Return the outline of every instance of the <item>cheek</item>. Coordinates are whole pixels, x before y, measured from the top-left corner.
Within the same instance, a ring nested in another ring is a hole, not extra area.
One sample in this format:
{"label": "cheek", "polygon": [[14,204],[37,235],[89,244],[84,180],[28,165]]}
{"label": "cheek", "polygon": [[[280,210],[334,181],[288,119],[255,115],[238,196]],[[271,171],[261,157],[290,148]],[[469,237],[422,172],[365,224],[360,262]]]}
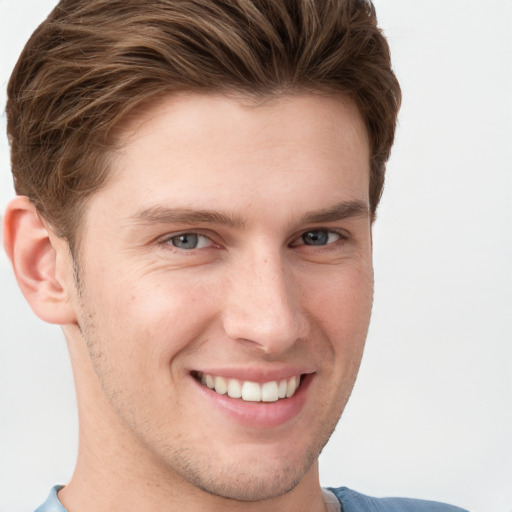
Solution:
{"label": "cheek", "polygon": [[315,305],[315,309],[322,319],[324,324],[345,332],[362,329],[366,330],[371,312],[373,300],[373,273],[371,265],[362,265],[331,272],[323,278],[321,287],[319,280],[310,283],[308,287],[310,291],[310,302]]}
{"label": "cheek", "polygon": [[95,330],[95,337],[102,341],[104,350],[123,358],[127,365],[132,365],[157,368],[168,367],[169,362],[183,350],[200,341],[216,313],[215,308],[217,301],[213,292],[215,288],[207,285],[204,281],[182,278],[173,272],[120,280],[96,289],[96,293],[91,293],[87,302],[94,309],[92,317]]}
{"label": "cheek", "polygon": [[310,285],[312,292],[309,299],[313,309],[312,314],[319,329],[328,343],[330,351],[330,356],[335,362],[334,366],[342,368],[343,373],[351,373],[358,368],[364,347],[370,320],[373,298],[373,274],[371,265],[363,267],[355,267],[343,272],[334,272],[322,287]]}

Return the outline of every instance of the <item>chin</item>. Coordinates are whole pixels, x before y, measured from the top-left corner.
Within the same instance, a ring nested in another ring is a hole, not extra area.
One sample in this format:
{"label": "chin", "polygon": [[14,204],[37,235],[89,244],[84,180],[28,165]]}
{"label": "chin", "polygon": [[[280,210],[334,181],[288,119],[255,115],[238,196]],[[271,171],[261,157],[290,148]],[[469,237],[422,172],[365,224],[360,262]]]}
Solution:
{"label": "chin", "polygon": [[237,501],[252,502],[267,500],[281,496],[291,491],[298,485],[312,465],[313,460],[307,468],[282,466],[278,469],[271,470],[245,471],[241,473],[238,467],[229,472],[224,471],[215,474],[203,475],[193,482],[195,486],[212,495]]}
{"label": "chin", "polygon": [[245,502],[263,501],[282,496],[293,490],[304,478],[311,471],[316,471],[316,461],[321,450],[326,441],[321,443],[316,443],[299,453],[297,449],[300,445],[300,441],[292,447],[284,447],[280,450],[272,450],[266,451],[264,447],[249,447],[241,444],[233,457],[227,458],[218,453],[214,457],[212,452],[202,459],[202,464],[198,464],[197,452],[195,457],[186,456],[181,452],[181,467],[176,467],[177,458],[173,459],[174,470],[179,472],[181,477],[196,488],[214,496]]}

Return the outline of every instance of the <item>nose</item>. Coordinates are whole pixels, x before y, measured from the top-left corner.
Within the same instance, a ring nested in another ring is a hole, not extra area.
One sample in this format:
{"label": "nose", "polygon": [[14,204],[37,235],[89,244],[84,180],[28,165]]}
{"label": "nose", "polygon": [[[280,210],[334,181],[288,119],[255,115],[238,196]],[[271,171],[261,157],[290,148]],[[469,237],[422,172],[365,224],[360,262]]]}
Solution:
{"label": "nose", "polygon": [[282,353],[292,346],[299,340],[305,338],[308,332],[307,318],[302,308],[299,285],[292,271],[283,261],[282,255],[276,250],[274,255],[268,252],[253,254],[232,272],[228,281],[227,300],[223,313],[223,323],[226,334],[233,340],[242,340],[254,343],[269,355]]}

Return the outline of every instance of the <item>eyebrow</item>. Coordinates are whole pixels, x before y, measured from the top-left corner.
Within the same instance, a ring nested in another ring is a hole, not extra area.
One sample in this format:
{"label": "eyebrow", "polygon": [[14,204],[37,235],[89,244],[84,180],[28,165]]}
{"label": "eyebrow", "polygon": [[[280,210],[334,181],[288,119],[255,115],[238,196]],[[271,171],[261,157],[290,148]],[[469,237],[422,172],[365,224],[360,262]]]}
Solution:
{"label": "eyebrow", "polygon": [[170,208],[162,206],[155,206],[141,210],[130,218],[137,224],[171,224],[175,223],[180,224],[197,224],[199,223],[224,225],[237,228],[244,227],[246,223],[240,216],[209,210],[200,210],[185,208]]}
{"label": "eyebrow", "polygon": [[[246,221],[239,215],[209,210],[199,210],[187,208],[172,208],[158,205],[141,210],[129,218],[136,223],[144,225],[151,224],[212,224],[223,225],[235,228],[242,228],[246,226]],[[354,200],[352,201],[344,201],[333,206],[315,211],[309,212],[302,216],[299,222],[301,224],[314,224],[331,222],[356,217],[369,217],[369,207],[364,201]]]}
{"label": "eyebrow", "polygon": [[359,200],[354,200],[352,201],[344,201],[333,206],[316,211],[310,212],[304,215],[301,219],[301,223],[306,224],[316,224],[337,221],[355,217],[369,217],[370,214],[368,205],[364,202]]}

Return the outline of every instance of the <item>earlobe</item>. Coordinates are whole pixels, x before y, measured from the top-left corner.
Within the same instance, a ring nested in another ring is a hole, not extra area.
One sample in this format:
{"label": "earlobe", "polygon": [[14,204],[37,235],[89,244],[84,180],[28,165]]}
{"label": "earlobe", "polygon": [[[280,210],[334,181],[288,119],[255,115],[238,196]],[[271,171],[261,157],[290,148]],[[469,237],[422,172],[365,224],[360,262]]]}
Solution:
{"label": "earlobe", "polygon": [[76,322],[76,316],[74,311],[72,298],[74,289],[71,257],[68,253],[66,242],[56,243],[56,238],[38,214],[34,206],[26,196],[17,196],[7,207],[4,220],[4,246],[8,256],[11,261],[18,284],[28,302],[35,313],[43,320],[50,323],[63,325]]}

